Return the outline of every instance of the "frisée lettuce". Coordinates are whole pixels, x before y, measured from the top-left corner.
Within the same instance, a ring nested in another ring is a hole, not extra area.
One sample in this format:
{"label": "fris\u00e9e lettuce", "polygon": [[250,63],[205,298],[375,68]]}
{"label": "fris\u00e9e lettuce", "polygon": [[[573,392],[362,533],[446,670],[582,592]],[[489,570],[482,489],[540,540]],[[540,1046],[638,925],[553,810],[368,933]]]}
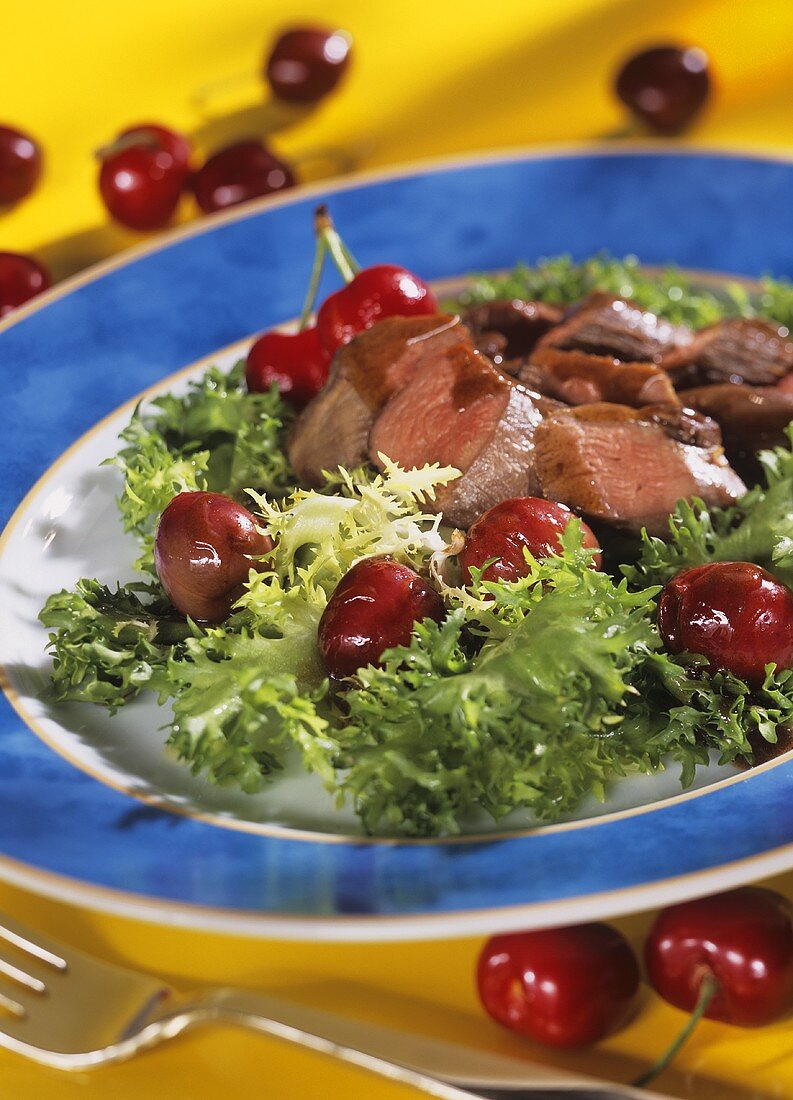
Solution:
{"label": "fris\u00e9e lettuce", "polygon": [[[383,456],[380,474],[371,469],[332,471],[319,491],[297,489],[283,445],[293,414],[277,392],[248,394],[241,362],[227,373],[211,367],[200,380],[137,408],[110,463],[124,478],[118,501],[121,523],[138,543],[141,579],[113,588],[87,578],[50,597],[41,613],[53,660],[51,693],[55,700],[99,704],[112,713],[147,692],[170,706],[166,749],[197,775],[253,793],[267,788],[291,760],[317,775],[339,804],[349,802],[370,834],[407,837],[455,834],[481,813],[497,821],[520,809],[538,821],[559,821],[588,798],[604,799],[615,778],[676,767],[685,786],[708,760],[750,761],[793,725],[793,672],[767,667],[763,685],[751,687],[730,673],[711,671],[701,657],[664,651],[655,620],[660,587],[682,569],[711,561],[752,560],[793,583],[793,443],[762,454],[764,480],[731,509],[709,509],[699,500],[677,504],[666,540],[644,535],[636,553],[612,574],[596,569],[577,522],[569,524],[559,553],[539,562],[527,555],[527,575],[513,582],[489,580],[477,569],[464,587],[452,567],[454,539],[432,507],[437,490],[460,475],[451,467],[404,470]],[[217,626],[200,625],[176,614],[155,575],[152,550],[158,517],[175,494],[196,489],[226,493],[250,508],[275,548],[250,574],[228,620]],[[322,614],[340,579],[360,560],[385,553],[435,579],[447,611],[444,621],[417,623],[410,640],[341,684],[328,683],[316,636]],[[670,319],[700,326],[731,315],[750,316],[755,308],[738,285],[721,294],[693,288],[674,271],[651,278],[632,260],[598,258],[577,264],[562,256],[503,276],[476,278],[463,296],[467,302],[517,294],[565,305],[598,288],[622,294]],[[767,282],[762,309],[782,322],[793,320],[793,292],[787,284]]]}

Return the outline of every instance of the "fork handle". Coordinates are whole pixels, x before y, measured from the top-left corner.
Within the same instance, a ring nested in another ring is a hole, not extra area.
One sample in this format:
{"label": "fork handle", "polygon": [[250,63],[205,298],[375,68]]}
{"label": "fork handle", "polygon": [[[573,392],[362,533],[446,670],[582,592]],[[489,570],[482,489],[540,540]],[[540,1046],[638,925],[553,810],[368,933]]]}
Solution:
{"label": "fork handle", "polygon": [[324,1017],[331,1021],[346,1022],[329,1014],[284,1003],[266,996],[243,991],[221,989],[212,992],[190,1011],[193,1022],[201,1020],[208,1022],[221,1021],[266,1034],[330,1056],[388,1079],[409,1085],[439,1100],[487,1100],[467,1090],[410,1067],[401,1065],[368,1050],[359,1039],[350,1045],[340,1037],[336,1027],[322,1027]]}
{"label": "fork handle", "polygon": [[474,1097],[534,1098],[563,1097],[603,1100],[632,1097],[650,1100],[655,1095],[531,1062],[469,1049],[459,1045],[387,1028],[258,993],[242,990],[218,989],[202,998],[200,1012],[208,1019],[222,1019],[324,1053],[396,1081],[402,1082],[443,1100],[470,1100]]}

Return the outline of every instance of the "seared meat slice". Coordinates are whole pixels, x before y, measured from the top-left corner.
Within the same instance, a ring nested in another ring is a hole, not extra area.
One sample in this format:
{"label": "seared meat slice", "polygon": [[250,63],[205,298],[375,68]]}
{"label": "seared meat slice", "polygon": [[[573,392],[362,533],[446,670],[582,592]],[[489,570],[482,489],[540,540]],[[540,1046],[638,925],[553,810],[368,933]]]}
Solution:
{"label": "seared meat slice", "polygon": [[513,299],[479,303],[470,307],[463,312],[462,319],[471,331],[477,348],[499,365],[503,362],[524,357],[532,350],[540,338],[561,321],[563,314],[560,308],[545,303]]}
{"label": "seared meat slice", "polygon": [[710,505],[729,505],[745,492],[745,487],[717,447],[699,447],[680,442],[641,411],[619,405],[597,404],[548,415],[534,431],[534,463],[542,495],[589,517],[635,531],[645,526],[651,533],[661,535],[667,532],[667,519],[677,500],[697,495]]}
{"label": "seared meat slice", "polygon": [[620,403],[638,407],[649,404],[668,404],[674,406],[679,403],[668,374],[653,364],[645,362],[621,362],[611,357],[541,345],[532,354],[528,363],[524,364],[517,374],[521,383],[571,405],[580,405],[603,401]]}
{"label": "seared meat slice", "polygon": [[435,504],[450,524],[467,528],[482,512],[503,499],[537,493],[532,461],[533,435],[545,412],[561,407],[518,386],[492,366],[484,356],[461,345],[422,366],[379,415],[370,434],[369,455],[378,465],[380,453],[408,468],[435,462],[456,467],[464,476],[440,490]]}
{"label": "seared meat slice", "polygon": [[760,320],[732,319],[715,324],[696,333],[690,345],[680,348],[664,358],[663,364],[678,389],[721,383],[772,385],[786,378],[793,370],[793,344],[786,330]]}
{"label": "seared meat slice", "polygon": [[558,326],[549,332],[540,343],[540,347],[552,346],[561,350],[575,350],[628,362],[658,362],[677,347],[690,342],[691,332],[687,327],[674,325],[639,307],[633,302],[599,292],[589,296]]}
{"label": "seared meat slice", "polygon": [[683,443],[698,447],[717,448],[722,445],[722,432],[717,421],[694,408],[684,407],[671,407],[666,405],[644,407],[641,411],[642,418],[661,425],[670,437]]}
{"label": "seared meat slice", "polygon": [[350,469],[366,460],[368,433],[377,413],[420,365],[430,362],[447,348],[462,342],[472,348],[469,335],[460,320],[443,314],[408,318],[396,317],[385,319],[358,335],[335,355],[326,385],[301,414],[293,426],[287,449],[291,464],[301,482],[310,485],[321,484],[323,470],[335,470],[340,464]]}
{"label": "seared meat slice", "polygon": [[786,443],[785,429],[793,420],[793,393],[777,387],[758,387],[723,383],[719,385],[706,386],[680,392],[680,398],[685,404],[704,413],[719,423],[730,460],[742,467],[747,464],[754,473],[757,465],[751,460],[754,453],[761,449]]}

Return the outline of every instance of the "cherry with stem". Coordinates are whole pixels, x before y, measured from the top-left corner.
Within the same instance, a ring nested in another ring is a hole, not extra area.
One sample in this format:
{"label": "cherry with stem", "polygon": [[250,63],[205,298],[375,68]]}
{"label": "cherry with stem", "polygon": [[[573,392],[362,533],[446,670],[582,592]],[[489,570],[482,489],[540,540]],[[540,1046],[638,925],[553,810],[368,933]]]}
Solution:
{"label": "cherry with stem", "polygon": [[766,888],[744,887],[718,895],[697,899],[666,908],[657,916],[645,942],[645,966],[650,984],[665,1001],[692,1014],[668,1051],[635,1082],[638,1086],[646,1084],[668,1065],[704,1016],[740,1027],[758,1027],[780,1019],[793,1009],[793,909],[784,897]]}
{"label": "cherry with stem", "polygon": [[702,979],[698,1001],[688,1020],[672,1043],[650,1068],[635,1078],[632,1083],[634,1087],[643,1087],[648,1084],[659,1075],[670,1065],[692,1034],[701,1020],[705,1017],[708,1007],[719,989],[718,982],[713,974],[707,972]]}

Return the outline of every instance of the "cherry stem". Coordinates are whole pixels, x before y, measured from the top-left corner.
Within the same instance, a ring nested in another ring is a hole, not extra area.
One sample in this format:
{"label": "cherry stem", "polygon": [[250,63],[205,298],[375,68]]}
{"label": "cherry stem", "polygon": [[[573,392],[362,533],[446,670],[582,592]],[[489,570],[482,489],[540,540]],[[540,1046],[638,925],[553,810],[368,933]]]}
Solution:
{"label": "cherry stem", "polygon": [[103,161],[115,154],[133,147],[144,147],[150,149],[159,149],[159,143],[154,136],[144,130],[134,131],[96,149],[94,155],[98,160]]}
{"label": "cherry stem", "polygon": [[310,321],[318,290],[327,251],[327,244],[324,236],[318,234],[314,259],[306,296],[300,318],[298,331],[302,332],[306,329]]}
{"label": "cherry stem", "polygon": [[324,240],[327,250],[345,282],[349,284],[360,270],[360,266],[342,240],[325,205],[316,208],[315,217],[315,232],[318,240]]}
{"label": "cherry stem", "polygon": [[642,1087],[646,1085],[662,1072],[672,1061],[689,1038],[696,1027],[703,1017],[708,1007],[719,988],[718,981],[712,973],[706,973],[702,980],[697,1001],[689,1019],[676,1038],[666,1051],[651,1067],[632,1082],[634,1087]]}

